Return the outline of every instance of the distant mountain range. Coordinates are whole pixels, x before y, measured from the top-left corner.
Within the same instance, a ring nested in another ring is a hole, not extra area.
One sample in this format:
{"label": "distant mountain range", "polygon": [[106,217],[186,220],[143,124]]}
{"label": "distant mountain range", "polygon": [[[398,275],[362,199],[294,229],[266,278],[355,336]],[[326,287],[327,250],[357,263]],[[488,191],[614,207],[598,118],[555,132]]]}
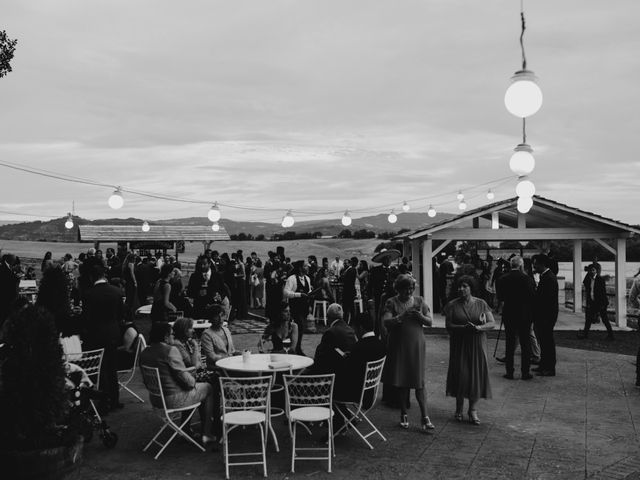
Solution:
{"label": "distant mountain range", "polygon": [[[387,214],[382,214],[354,219],[351,227],[345,227],[341,224],[340,219],[328,219],[296,222],[294,226],[289,229],[284,229],[278,224],[259,222],[247,222],[222,219],[222,223],[230,235],[243,233],[255,236],[262,234],[267,238],[277,233],[283,234],[287,231],[293,231],[297,233],[310,233],[319,232],[327,236],[335,236],[347,228],[353,232],[360,230],[369,230],[378,234],[384,232],[396,232],[402,229],[413,230],[456,216],[448,213],[439,213],[436,218],[431,219],[424,213],[407,212],[398,214],[396,224],[390,224],[387,219]],[[15,223],[7,223],[0,226],[0,238],[11,240],[46,241],[77,241],[77,228],[67,230],[64,226],[66,216],[48,221],[39,221]],[[74,216],[74,225],[141,225],[144,220],[135,218],[119,219],[107,219],[89,220]],[[151,226],[155,225],[211,225],[209,221],[202,217],[190,217],[155,221],[149,222]]]}

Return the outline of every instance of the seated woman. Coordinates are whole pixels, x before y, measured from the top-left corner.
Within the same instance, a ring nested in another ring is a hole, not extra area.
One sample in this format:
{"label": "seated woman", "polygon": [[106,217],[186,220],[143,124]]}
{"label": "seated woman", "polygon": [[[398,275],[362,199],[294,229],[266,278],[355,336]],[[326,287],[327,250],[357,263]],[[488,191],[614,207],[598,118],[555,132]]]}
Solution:
{"label": "seated woman", "polygon": [[231,333],[228,328],[222,325],[223,307],[217,304],[213,304],[205,310],[206,318],[210,321],[211,325],[202,335],[201,340],[201,345],[202,351],[206,358],[206,365],[208,369],[213,370],[217,368],[215,364],[219,360],[236,354]]}
{"label": "seated woman", "polygon": [[154,287],[153,298],[153,302],[150,316],[153,323],[160,321],[167,322],[169,318],[169,312],[176,312],[177,310],[175,306],[170,302],[171,289],[170,278],[174,268],[170,265],[166,264],[161,267],[160,276]]}
{"label": "seated woman", "polygon": [[189,318],[182,318],[176,320],[173,326],[173,345],[177,348],[180,353],[184,363],[187,368],[198,369],[201,365],[200,347],[198,343],[193,337],[194,331],[193,324],[193,320]]}
{"label": "seated woman", "polygon": [[290,341],[290,350],[296,352],[298,337],[298,327],[296,323],[291,321],[290,307],[288,303],[282,302],[280,308],[280,315],[276,320],[266,327],[264,334],[262,335],[260,345],[265,341],[271,341],[272,345],[272,352],[284,352],[284,340],[287,339]]}

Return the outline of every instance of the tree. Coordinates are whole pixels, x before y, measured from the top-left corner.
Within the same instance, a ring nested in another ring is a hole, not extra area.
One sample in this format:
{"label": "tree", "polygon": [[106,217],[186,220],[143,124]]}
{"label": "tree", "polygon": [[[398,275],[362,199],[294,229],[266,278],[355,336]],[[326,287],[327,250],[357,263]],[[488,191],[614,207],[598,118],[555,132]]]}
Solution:
{"label": "tree", "polygon": [[343,229],[338,235],[339,238],[352,238],[352,233],[350,229]]}
{"label": "tree", "polygon": [[8,73],[12,71],[10,63],[13,58],[15,49],[17,44],[17,39],[11,40],[7,35],[5,30],[0,31],[0,78],[4,77]]}
{"label": "tree", "polygon": [[255,240],[260,241],[264,241],[265,239],[265,235],[263,234],[258,234],[255,238]]}
{"label": "tree", "polygon": [[322,237],[323,235],[323,233],[318,231],[319,232],[314,232],[312,237],[317,239]]}
{"label": "tree", "polygon": [[243,241],[247,240],[247,236],[244,232],[240,232],[237,236],[237,240],[242,241]]}

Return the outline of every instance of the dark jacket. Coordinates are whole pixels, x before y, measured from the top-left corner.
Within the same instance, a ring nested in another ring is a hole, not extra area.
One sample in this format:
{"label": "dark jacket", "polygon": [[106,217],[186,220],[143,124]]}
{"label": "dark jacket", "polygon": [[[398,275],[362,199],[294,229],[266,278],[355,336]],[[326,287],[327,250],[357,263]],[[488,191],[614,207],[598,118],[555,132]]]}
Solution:
{"label": "dark jacket", "polygon": [[504,302],[502,316],[505,322],[530,322],[532,317],[535,292],[535,283],[532,278],[521,271],[513,269],[499,277],[496,283],[496,291],[499,301]]}
{"label": "dark jacket", "polygon": [[[203,318],[204,314],[204,310],[206,306],[214,303],[214,298],[217,292],[222,298],[226,297],[231,301],[231,294],[229,288],[223,279],[222,275],[214,271],[211,271],[211,276],[207,283],[204,278],[204,275],[200,272],[195,272],[190,276],[186,292],[187,296],[194,299],[193,310],[193,314],[197,317]],[[204,295],[200,294],[204,289]]]}
{"label": "dark jacket", "polygon": [[18,276],[9,268],[5,262],[0,261],[0,326],[9,315],[18,297],[19,284],[20,280]]}
{"label": "dark jacket", "polygon": [[121,290],[107,283],[99,283],[86,290],[83,299],[83,321],[84,333],[83,340],[88,348],[92,349],[99,348],[116,348],[120,343],[121,338],[120,327],[124,317],[124,307]]}
{"label": "dark jacket", "polygon": [[341,319],[333,322],[331,326],[323,335],[315,353],[313,371],[317,374],[323,374],[336,373],[339,369],[344,368],[345,357],[343,357],[334,349],[337,348],[346,353],[351,351],[357,340],[354,330],[347,323]]}
{"label": "dark jacket", "polygon": [[[355,283],[357,276],[357,272],[355,267],[351,266],[344,272],[343,278],[343,299],[351,302],[355,299],[356,295],[356,288]],[[345,303],[345,300],[342,301]]]}
{"label": "dark jacket", "polygon": [[536,289],[534,309],[535,316],[534,321],[547,321],[556,322],[558,314],[558,284],[556,275],[549,269],[540,275],[540,279]]}
{"label": "dark jacket", "polygon": [[[583,283],[585,290],[585,295],[587,306],[599,309],[605,308],[608,304],[605,281],[599,274],[593,277],[589,274],[587,274],[584,279]],[[592,281],[594,282],[593,289],[593,298],[591,295],[591,285]]]}
{"label": "dark jacket", "polygon": [[[340,400],[358,402],[360,398],[364,384],[364,375],[366,368],[366,364],[371,361],[379,360],[386,355],[386,345],[380,339],[375,336],[370,336],[361,339],[354,345],[346,360],[346,367],[344,370],[337,372],[336,379],[335,396],[336,400]],[[365,396],[363,403],[365,408],[369,408],[373,402],[372,396]]]}

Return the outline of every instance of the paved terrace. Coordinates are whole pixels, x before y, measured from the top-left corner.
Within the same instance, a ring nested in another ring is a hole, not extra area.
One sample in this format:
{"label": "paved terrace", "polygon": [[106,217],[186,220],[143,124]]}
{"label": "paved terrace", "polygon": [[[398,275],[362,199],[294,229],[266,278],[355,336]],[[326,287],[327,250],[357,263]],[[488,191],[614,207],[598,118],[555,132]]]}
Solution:
{"label": "paved terrace", "polygon": [[[479,402],[480,427],[453,421],[454,400],[444,396],[448,353],[447,335],[427,335],[428,389],[429,412],[436,429],[432,435],[418,431],[419,413],[414,400],[409,413],[411,428],[407,431],[398,428],[399,412],[378,404],[370,415],[389,441],[374,440],[375,450],[371,451],[353,433],[336,439],[336,455],[332,474],[326,473],[326,464],[318,462],[299,462],[294,475],[289,473],[290,445],[282,419],[273,420],[280,442],[281,451],[277,454],[271,445],[268,451],[269,478],[397,479],[456,478],[489,479],[523,479],[640,478],[640,454],[638,429],[640,425],[640,390],[635,387],[634,358],[630,356],[559,348],[557,376],[524,381],[503,379],[504,367],[491,359],[489,364],[494,399]],[[69,478],[74,479],[200,479],[225,478],[221,451],[201,453],[178,439],[155,461],[152,453],[140,451],[161,425],[147,402],[141,405],[125,394],[122,398],[127,407],[106,417],[113,431],[119,433],[120,441],[114,450],[107,450],[96,437],[86,446],[84,462]],[[255,347],[261,325],[244,322],[234,338],[238,348]],[[236,467],[231,469],[231,478],[261,478],[261,467]],[[247,430],[232,437],[232,449],[249,446],[247,438],[257,436],[254,431]],[[304,350],[311,355],[320,338],[319,334],[305,336]],[[138,374],[132,388],[147,398]]]}

